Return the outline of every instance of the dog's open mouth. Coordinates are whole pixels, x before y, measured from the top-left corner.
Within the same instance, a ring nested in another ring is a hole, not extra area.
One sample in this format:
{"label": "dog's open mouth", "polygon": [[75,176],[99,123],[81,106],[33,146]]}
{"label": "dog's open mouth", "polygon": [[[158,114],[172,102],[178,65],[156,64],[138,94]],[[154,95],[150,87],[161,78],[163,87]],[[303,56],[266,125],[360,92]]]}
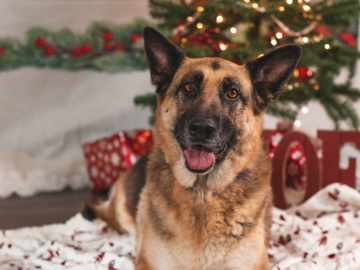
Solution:
{"label": "dog's open mouth", "polygon": [[184,149],[184,154],[188,165],[192,171],[199,172],[199,173],[204,172],[211,168],[213,164],[214,164],[216,159],[215,154],[212,150],[202,145],[198,144],[194,145],[189,145],[185,151]]}

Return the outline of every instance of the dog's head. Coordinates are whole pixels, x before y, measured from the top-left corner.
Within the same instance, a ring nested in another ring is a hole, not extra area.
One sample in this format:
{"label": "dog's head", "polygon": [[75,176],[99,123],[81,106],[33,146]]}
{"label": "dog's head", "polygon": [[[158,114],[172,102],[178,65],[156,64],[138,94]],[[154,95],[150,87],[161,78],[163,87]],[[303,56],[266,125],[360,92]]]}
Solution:
{"label": "dog's head", "polygon": [[175,176],[183,186],[190,187],[194,185],[197,180],[205,181],[208,188],[218,188],[227,184],[234,179],[237,174],[248,165],[261,148],[261,135],[262,115],[270,101],[276,100],[290,77],[299,60],[302,49],[297,45],[289,45],[280,47],[257,59],[252,60],[241,66],[220,58],[209,58],[191,59],[186,57],[184,53],[159,32],[151,27],[144,28],[145,50],[153,84],[157,85],[158,103],[156,118],[156,127],[157,145],[163,150],[166,160],[170,165]]}

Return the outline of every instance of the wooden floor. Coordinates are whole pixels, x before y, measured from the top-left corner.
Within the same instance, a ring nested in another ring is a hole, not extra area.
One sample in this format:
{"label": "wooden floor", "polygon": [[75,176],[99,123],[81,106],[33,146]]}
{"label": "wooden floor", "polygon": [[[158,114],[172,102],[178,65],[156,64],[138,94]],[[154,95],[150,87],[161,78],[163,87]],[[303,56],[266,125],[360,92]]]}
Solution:
{"label": "wooden floor", "polygon": [[40,194],[33,197],[23,198],[15,196],[5,199],[0,199],[0,229],[13,229],[26,226],[37,226],[54,223],[63,223],[82,209],[84,203],[96,200],[89,189],[86,190],[76,191],[67,190],[59,193],[54,193]]}

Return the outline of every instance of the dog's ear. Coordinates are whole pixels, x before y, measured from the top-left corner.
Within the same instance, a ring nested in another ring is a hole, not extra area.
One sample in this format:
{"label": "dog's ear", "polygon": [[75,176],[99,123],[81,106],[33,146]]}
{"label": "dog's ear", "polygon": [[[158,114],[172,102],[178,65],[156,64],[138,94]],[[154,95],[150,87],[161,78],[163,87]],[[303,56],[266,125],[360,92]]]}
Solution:
{"label": "dog's ear", "polygon": [[149,26],[145,27],[143,32],[145,47],[146,56],[151,75],[152,83],[159,86],[172,79],[173,76],[179,67],[181,63],[185,58],[185,54],[161,33],[155,29]]}
{"label": "dog's ear", "polygon": [[259,113],[263,111],[266,107],[268,102],[276,100],[279,96],[282,89],[290,78],[300,58],[302,51],[301,46],[293,44],[280,47],[254,60],[250,60],[245,64],[250,74],[253,86],[254,96],[256,100],[256,111]]}

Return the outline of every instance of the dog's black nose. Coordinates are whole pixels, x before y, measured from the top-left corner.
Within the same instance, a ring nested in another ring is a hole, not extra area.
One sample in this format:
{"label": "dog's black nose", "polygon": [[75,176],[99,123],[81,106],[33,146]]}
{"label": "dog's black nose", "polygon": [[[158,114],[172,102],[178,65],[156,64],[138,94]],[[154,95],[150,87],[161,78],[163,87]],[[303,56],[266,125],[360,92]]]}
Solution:
{"label": "dog's black nose", "polygon": [[189,126],[189,131],[192,137],[202,140],[207,140],[211,138],[215,132],[216,130],[216,126],[214,120],[211,118],[205,118],[207,119],[199,118],[194,118],[190,121]]}

